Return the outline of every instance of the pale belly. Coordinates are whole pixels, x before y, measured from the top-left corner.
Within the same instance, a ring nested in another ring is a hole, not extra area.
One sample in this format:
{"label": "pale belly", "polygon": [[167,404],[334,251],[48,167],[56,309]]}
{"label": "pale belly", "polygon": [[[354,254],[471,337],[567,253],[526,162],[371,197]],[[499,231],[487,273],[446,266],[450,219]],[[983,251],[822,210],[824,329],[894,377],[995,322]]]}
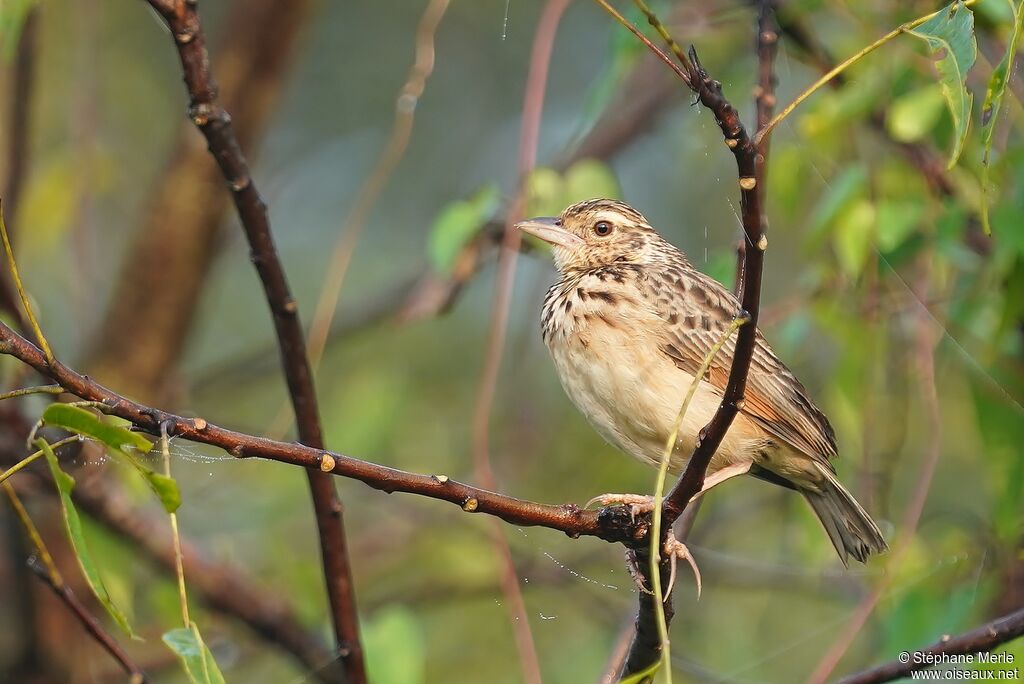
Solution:
{"label": "pale belly", "polygon": [[[621,331],[598,324],[583,332],[586,347],[578,333],[556,335],[549,346],[562,385],[570,399],[606,440],[637,459],[656,465],[661,461],[684,399],[692,384],[693,376],[677,368],[668,356],[661,352],[653,340],[626,338]],[[698,433],[711,419],[721,401],[721,394],[708,382],[700,382],[682,420],[670,463],[671,472],[679,472],[684,468],[695,446]],[[707,472],[713,472],[730,464],[762,458],[767,435],[740,413],[712,460]]]}

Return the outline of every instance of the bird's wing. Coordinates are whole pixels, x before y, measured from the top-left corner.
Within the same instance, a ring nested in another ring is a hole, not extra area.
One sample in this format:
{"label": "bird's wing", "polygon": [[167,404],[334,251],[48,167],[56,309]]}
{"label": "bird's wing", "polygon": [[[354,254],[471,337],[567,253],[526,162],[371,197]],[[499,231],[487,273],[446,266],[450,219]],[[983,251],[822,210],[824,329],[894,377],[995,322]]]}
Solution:
{"label": "bird's wing", "polygon": [[[741,307],[737,299],[718,282],[694,269],[682,273],[674,272],[668,276],[669,280],[649,279],[657,313],[666,323],[661,348],[680,369],[695,375],[711,349],[724,335]],[[828,459],[837,453],[834,432],[826,417],[809,399],[805,388],[775,355],[758,330],[748,376],[742,412],[767,431],[808,455],[828,464]],[[706,380],[721,392],[725,390],[735,349],[736,335],[734,331],[709,365]]]}

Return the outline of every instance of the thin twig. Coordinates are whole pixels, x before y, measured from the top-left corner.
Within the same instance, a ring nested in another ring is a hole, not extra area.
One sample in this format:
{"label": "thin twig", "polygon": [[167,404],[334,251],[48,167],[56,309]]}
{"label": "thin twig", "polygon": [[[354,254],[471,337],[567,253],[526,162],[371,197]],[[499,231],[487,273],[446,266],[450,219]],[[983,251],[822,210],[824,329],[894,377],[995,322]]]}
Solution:
{"label": "thin twig", "polygon": [[97,619],[91,615],[72,592],[64,580],[42,538],[12,486],[8,483],[4,483],[3,488],[23,527],[38,554],[38,558],[30,558],[28,565],[35,575],[41,579],[68,608],[86,630],[120,665],[129,676],[132,684],[143,684],[146,680],[144,673],[137,667],[114,639],[106,631]]}
{"label": "thin twig", "polygon": [[[149,0],[149,4],[164,18],[176,44],[190,100],[189,116],[202,133],[230,189],[272,316],[278,340],[283,368],[295,414],[300,442],[321,450],[324,445],[315,390],[296,302],[292,296],[272,235],[267,209],[254,183],[227,112],[217,102],[217,86],[212,75],[203,32],[195,3],[188,0]],[[342,507],[332,480],[321,472],[309,471],[308,476],[318,529],[332,622],[337,640],[340,661],[349,684],[360,684],[367,679],[359,637],[358,615],[343,524]]]}
{"label": "thin twig", "polygon": [[33,559],[29,561],[28,565],[35,575],[42,580],[67,607],[85,629],[95,640],[121,667],[129,677],[130,684],[145,684],[148,680],[143,670],[136,665],[116,641],[78,599],[65,583],[56,583],[51,575]]}
{"label": "thin twig", "polygon": [[5,221],[3,215],[3,201],[0,197],[0,238],[3,244],[10,273],[19,296],[25,314],[29,324],[47,360],[52,362],[54,357],[49,345],[42,332],[19,274],[12,245],[10,241]]}
{"label": "thin twig", "polygon": [[[921,385],[921,392],[927,413],[929,441],[923,465],[911,499],[907,505],[900,526],[900,531],[889,560],[890,566],[897,566],[911,546],[928,497],[941,452],[942,440],[942,422],[936,385],[934,352],[937,342],[932,327],[934,323],[931,314],[921,305],[918,312],[918,325],[916,329],[915,351]],[[856,639],[892,581],[894,574],[886,575],[861,601],[843,630],[822,657],[808,678],[808,684],[824,684]],[[927,300],[930,271],[930,260],[926,255],[921,260],[921,272],[916,293],[921,302]]]}
{"label": "thin twig", "polygon": [[[82,369],[144,402],[168,403],[181,387],[174,377],[202,307],[198,305],[220,254],[233,243],[228,232],[236,230],[234,222],[225,218],[232,206],[220,172],[189,120],[182,120],[164,146],[169,151],[151,185],[145,190],[132,235],[120,262],[113,287],[91,337],[84,343]],[[303,35],[311,14],[325,5],[311,0],[222,0],[216,3],[220,17],[218,35],[210,37],[209,48],[216,58],[220,105],[232,114],[232,124],[241,148],[252,159],[285,93],[294,59],[303,52]],[[276,361],[278,352],[275,345],[271,353]]]}
{"label": "thin twig", "polygon": [[451,0],[430,0],[416,30],[414,62],[396,100],[393,126],[389,139],[366,180],[360,189],[353,206],[343,224],[340,237],[335,243],[327,276],[315,308],[309,336],[309,356],[315,370],[323,355],[342,287],[355,246],[372,209],[404,155],[413,130],[416,108],[434,68],[435,56],[435,35]]}
{"label": "thin twig", "polygon": [[[901,35],[926,22],[945,10],[943,9],[902,24],[856,53],[827,72],[801,93],[789,104],[785,107],[764,126],[758,130],[754,139],[757,144],[773,130],[780,122],[786,118],[803,102],[833,79],[840,75],[848,68],[875,50]],[[975,0],[964,0],[963,5],[968,6],[974,4]]]}
{"label": "thin twig", "polygon": [[1001,617],[963,634],[953,637],[945,635],[933,645],[910,652],[907,662],[898,660],[861,672],[853,674],[839,680],[834,684],[877,684],[907,677],[913,672],[927,669],[934,660],[929,660],[926,656],[977,654],[992,651],[999,646],[1024,635],[1024,608],[1012,613]]}
{"label": "thin twig", "polygon": [[58,385],[47,385],[43,386],[38,386],[21,388],[0,394],[0,401],[13,398],[36,394],[53,394],[57,395],[63,393],[64,390]]}
{"label": "thin twig", "polygon": [[[4,483],[9,478],[29,465],[44,455],[44,451],[37,450],[8,469],[0,473],[0,483]],[[82,439],[77,435],[54,442],[50,447],[55,450],[59,447],[74,442],[78,442]]]}
{"label": "thin twig", "polygon": [[599,511],[585,511],[575,504],[547,505],[514,498],[457,482],[444,475],[415,474],[294,442],[282,442],[225,429],[201,418],[187,418],[133,401],[76,372],[58,360],[49,366],[41,351],[26,339],[0,321],[0,353],[11,355],[62,385],[69,393],[90,401],[99,401],[107,406],[107,412],[129,421],[139,430],[158,436],[162,422],[167,422],[168,434],[223,449],[237,458],[259,457],[358,480],[377,490],[388,492],[405,492],[458,504],[464,511],[490,514],[517,525],[548,527],[573,536],[595,536],[610,542],[636,542],[645,537],[647,526],[643,520],[632,521],[628,507],[617,506]]}
{"label": "thin twig", "polygon": [[[746,242],[753,248],[744,251],[740,296],[742,311],[737,312],[737,318],[749,318],[749,324],[740,328],[725,392],[721,403],[710,423],[699,432],[697,445],[685,470],[664,502],[664,521],[667,529],[682,514],[692,497],[701,489],[708,465],[730,426],[742,403],[756,336],[764,252],[768,246],[764,232],[767,222],[763,210],[761,181],[764,169],[764,157],[746,131],[736,110],[722,93],[721,84],[709,77],[692,47],[688,54],[681,57],[686,82],[702,104],[712,112],[736,161],[741,195],[741,213]],[[657,609],[642,592],[638,611],[637,630],[624,673],[629,674],[643,671],[661,656],[660,640],[651,637],[658,627],[646,623],[656,616]],[[644,10],[649,22],[664,37],[669,33],[649,8]],[[602,0],[595,0],[627,27],[629,23]],[[774,51],[765,51],[763,58],[774,58]],[[667,563],[660,565],[663,582]],[[671,610],[666,610],[666,625],[671,618]],[[648,551],[641,549],[636,555],[647,555]],[[773,66],[769,63],[766,68],[770,76]],[[638,6],[647,7],[639,0]]]}
{"label": "thin twig", "polygon": [[[548,0],[539,18],[532,47],[522,111],[518,166],[519,186],[506,216],[499,258],[486,351],[472,419],[472,445],[474,476],[484,488],[496,489],[497,485],[491,464],[489,445],[490,421],[504,349],[517,260],[521,242],[521,233],[513,225],[522,218],[526,199],[527,180],[536,163],[538,141],[550,60],[559,23],[569,0]],[[538,684],[542,681],[538,657],[509,543],[499,522],[494,520],[490,529],[491,542],[502,564],[501,583],[514,633],[524,680],[529,684]]]}

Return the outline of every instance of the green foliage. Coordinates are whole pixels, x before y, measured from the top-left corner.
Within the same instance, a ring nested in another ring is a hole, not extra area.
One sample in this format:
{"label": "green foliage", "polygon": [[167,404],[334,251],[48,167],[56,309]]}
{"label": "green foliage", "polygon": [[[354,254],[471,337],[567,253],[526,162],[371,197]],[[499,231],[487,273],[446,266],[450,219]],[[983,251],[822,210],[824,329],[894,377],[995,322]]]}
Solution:
{"label": "green foliage", "polygon": [[527,205],[526,216],[556,216],[567,206],[579,201],[598,197],[619,198],[621,191],[614,175],[607,165],[597,160],[585,159],[574,164],[563,174],[546,167],[536,168],[527,179]]}
{"label": "green foliage", "polygon": [[480,190],[468,200],[458,200],[445,207],[435,220],[431,230],[429,242],[429,253],[433,267],[440,273],[450,273],[459,252],[484,226],[488,220],[498,208],[500,196],[496,185],[490,184]]}
{"label": "green foliage", "polygon": [[934,17],[908,32],[926,42],[936,62],[941,88],[953,120],[955,134],[948,167],[953,168],[960,156],[969,128],[973,97],[967,88],[966,80],[967,74],[975,62],[977,52],[973,14],[960,0],[956,0]]}
{"label": "green foliage", "polygon": [[208,647],[202,639],[198,627],[193,623],[190,628],[183,627],[170,630],[161,637],[164,642],[179,658],[184,668],[189,680],[193,684],[225,684],[225,679]]}
{"label": "green foliage", "polygon": [[136,449],[144,453],[148,452],[152,447],[152,443],[145,437],[124,427],[104,422],[93,413],[83,408],[62,403],[52,403],[45,410],[42,418],[44,422],[101,442],[113,450],[125,452],[126,449]]}
{"label": "green foliage", "polygon": [[888,110],[886,121],[887,129],[894,139],[904,142],[917,142],[928,134],[939,120],[944,102],[943,89],[937,84],[932,84],[912,91],[894,99]]}
{"label": "green foliage", "polygon": [[1005,54],[990,76],[981,113],[982,128],[981,133],[983,152],[981,182],[982,190],[981,217],[983,229],[987,234],[991,234],[988,206],[988,184],[994,128],[1001,108],[1003,98],[1016,55],[1017,45],[1024,22],[1024,1],[1015,7],[1012,0],[1007,0],[1013,19],[1011,36]]}
{"label": "green foliage", "polygon": [[382,684],[421,684],[426,681],[426,647],[422,625],[415,613],[403,606],[394,605],[383,609],[366,622],[363,632],[369,680]]}
{"label": "green foliage", "polygon": [[145,437],[124,427],[106,422],[84,408],[61,403],[53,403],[48,406],[43,415],[44,422],[96,440],[104,444],[115,458],[130,465],[141,475],[148,486],[168,512],[174,512],[180,506],[181,500],[180,492],[175,481],[171,478],[156,472],[147,467],[134,452],[139,451],[146,453],[152,449],[152,443]]}
{"label": "green foliage", "polygon": [[82,527],[82,523],[71,497],[75,482],[73,478],[62,470],[50,445],[44,439],[38,439],[35,444],[44,452],[49,468],[57,487],[67,531],[77,560],[90,589],[118,625],[132,638],[136,637],[126,617],[112,601],[96,565],[88,548]]}

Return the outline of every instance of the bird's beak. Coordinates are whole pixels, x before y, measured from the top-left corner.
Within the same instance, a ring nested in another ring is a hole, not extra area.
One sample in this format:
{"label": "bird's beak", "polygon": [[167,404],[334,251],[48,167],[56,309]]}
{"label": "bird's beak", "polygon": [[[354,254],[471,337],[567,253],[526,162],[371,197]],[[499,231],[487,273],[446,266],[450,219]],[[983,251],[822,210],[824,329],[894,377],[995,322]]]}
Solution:
{"label": "bird's beak", "polygon": [[557,217],[539,217],[515,223],[515,227],[548,243],[570,249],[575,249],[580,247],[584,244],[582,239],[559,225]]}

